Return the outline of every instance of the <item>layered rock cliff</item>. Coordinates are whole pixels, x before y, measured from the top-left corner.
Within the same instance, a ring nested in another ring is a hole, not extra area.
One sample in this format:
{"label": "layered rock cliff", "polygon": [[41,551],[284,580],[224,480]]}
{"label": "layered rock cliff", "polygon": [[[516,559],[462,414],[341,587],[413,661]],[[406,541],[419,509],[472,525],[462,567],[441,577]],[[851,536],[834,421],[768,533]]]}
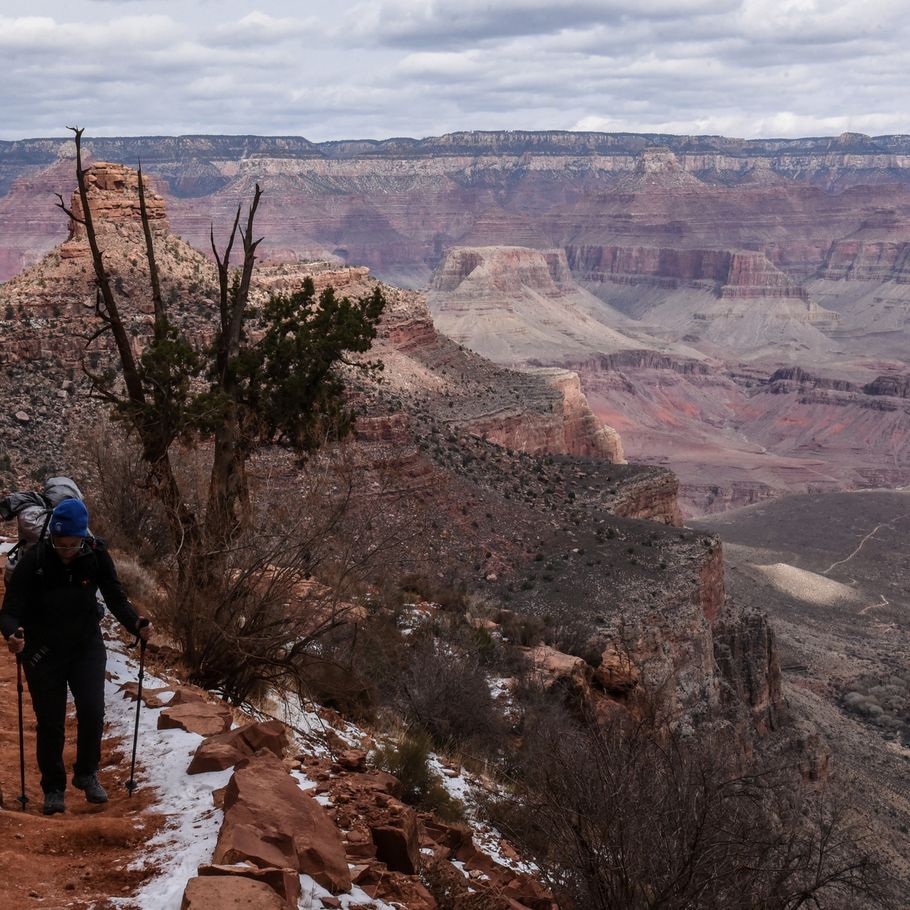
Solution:
{"label": "layered rock cliff", "polygon": [[[541,616],[634,649],[643,682],[658,692],[670,681],[667,707],[694,722],[719,723],[745,706],[724,707],[714,645],[714,628],[723,597],[720,547],[716,541],[678,527],[674,477],[664,469],[612,463],[603,456],[620,457],[618,442],[592,416],[574,373],[559,369],[524,372],[497,367],[434,330],[422,295],[386,286],[389,303],[374,352],[386,365],[382,384],[357,386],[362,415],[356,451],[360,503],[381,498],[383,521],[412,531],[387,559],[383,570],[451,574],[524,614]],[[0,324],[6,353],[33,345],[41,359],[9,354],[1,385],[11,410],[21,406],[28,437],[17,440],[3,428],[18,469],[66,461],[65,425],[84,425],[97,411],[75,369],[82,351],[68,342],[92,319],[93,279],[83,242],[77,236],[0,289],[0,307],[13,306],[15,317]],[[149,326],[140,233],[130,199],[131,174],[106,166],[92,172],[92,197],[108,266],[138,345]],[[163,211],[155,199],[155,243],[176,318],[200,339],[211,332],[212,265],[167,232]],[[351,296],[374,286],[367,271],[324,264],[272,263],[262,268],[256,293],[291,289],[306,275]],[[281,452],[268,452],[258,470],[293,484],[294,470]]]}

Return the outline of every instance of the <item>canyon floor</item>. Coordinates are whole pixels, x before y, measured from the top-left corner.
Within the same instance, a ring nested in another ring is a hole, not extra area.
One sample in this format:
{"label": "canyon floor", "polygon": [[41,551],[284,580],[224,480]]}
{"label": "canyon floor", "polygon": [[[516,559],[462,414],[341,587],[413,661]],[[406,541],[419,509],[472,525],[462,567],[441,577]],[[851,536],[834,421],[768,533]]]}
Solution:
{"label": "canyon floor", "polygon": [[896,491],[869,491],[788,497],[691,522],[695,526],[719,534],[724,543],[728,591],[740,601],[768,611],[780,651],[785,696],[795,717],[810,720],[827,742],[833,768],[866,807],[886,862],[900,879],[910,880],[910,750],[900,736],[843,709],[843,696],[863,676],[887,680],[910,670],[910,568],[905,555],[910,526],[910,489]]}

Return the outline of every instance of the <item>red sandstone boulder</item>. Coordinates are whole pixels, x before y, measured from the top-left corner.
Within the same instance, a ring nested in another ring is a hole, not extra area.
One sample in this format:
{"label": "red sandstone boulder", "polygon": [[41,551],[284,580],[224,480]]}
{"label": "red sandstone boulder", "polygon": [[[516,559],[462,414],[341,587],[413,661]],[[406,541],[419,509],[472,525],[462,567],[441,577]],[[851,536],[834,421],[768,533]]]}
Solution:
{"label": "red sandstone boulder", "polygon": [[423,836],[421,845],[433,848],[439,848],[447,859],[462,847],[473,846],[471,829],[465,825],[453,825],[447,824],[430,815],[426,815],[421,818]]}
{"label": "red sandstone boulder", "polygon": [[282,898],[291,910],[297,910],[301,894],[300,876],[292,869],[262,868],[246,864],[225,865],[211,864],[198,867],[198,876],[238,876],[267,884]]}
{"label": "red sandstone boulder", "polygon": [[187,685],[180,685],[173,689],[174,694],[172,698],[169,702],[169,706],[173,706],[195,702],[208,702],[208,693],[199,687]]}
{"label": "red sandstone boulder", "polygon": [[610,693],[623,694],[627,693],[636,687],[639,681],[639,673],[638,668],[634,666],[629,656],[616,649],[614,646],[610,646],[601,654],[601,662],[594,672],[594,678],[601,687]]}
{"label": "red sandstone boulder", "polygon": [[351,879],[340,834],[323,807],[298,787],[277,757],[264,750],[239,763],[225,791],[224,804],[224,819],[214,854],[214,863],[251,862],[260,867],[290,868],[310,875],[321,885],[336,894],[351,888]]}
{"label": "red sandstone boulder", "polygon": [[205,736],[211,736],[229,731],[233,719],[230,709],[225,705],[219,705],[200,700],[168,705],[159,715],[157,726],[159,730],[170,729],[179,729]]}
{"label": "red sandstone boulder", "polygon": [[221,734],[210,736],[199,745],[187,770],[187,774],[194,774],[222,770],[235,765],[243,758],[251,756],[263,749],[273,753],[280,758],[289,744],[286,728],[278,719],[265,722],[253,723]]}
{"label": "red sandstone boulder", "polygon": [[366,764],[367,753],[363,750],[349,749],[338,754],[336,761],[338,765],[347,770],[354,771],[364,771]]}
{"label": "red sandstone boulder", "polygon": [[[150,708],[160,708],[169,703],[169,700],[164,700],[159,697],[162,693],[173,692],[173,688],[166,686],[152,689],[143,688],[142,697],[143,703]],[[138,693],[138,683],[135,681],[130,681],[119,686],[120,691],[124,693],[124,697],[136,702]]]}
{"label": "red sandstone boulder", "polygon": [[288,905],[270,886],[264,883],[233,875],[225,875],[197,877],[189,880],[182,899],[181,910],[287,910]]}
{"label": "red sandstone boulder", "polygon": [[558,651],[542,644],[534,648],[524,650],[531,662],[534,675],[543,687],[548,689],[557,684],[566,685],[573,691],[586,695],[590,688],[589,684],[592,673],[590,666],[581,658]]}
{"label": "red sandstone boulder", "polygon": [[420,851],[417,818],[414,811],[402,806],[397,818],[390,819],[380,825],[370,825],[371,836],[376,848],[376,857],[391,870],[410,875],[417,874],[420,864]]}

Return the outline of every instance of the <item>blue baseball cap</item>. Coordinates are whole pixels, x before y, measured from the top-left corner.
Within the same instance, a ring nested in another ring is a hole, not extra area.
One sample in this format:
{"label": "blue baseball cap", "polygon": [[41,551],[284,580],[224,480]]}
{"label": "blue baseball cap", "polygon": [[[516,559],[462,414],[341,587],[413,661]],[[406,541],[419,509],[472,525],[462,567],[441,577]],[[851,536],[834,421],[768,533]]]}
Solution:
{"label": "blue baseball cap", "polygon": [[52,534],[65,537],[85,537],[89,536],[88,523],[88,514],[85,504],[79,499],[67,499],[58,504],[53,511],[50,523],[50,530]]}

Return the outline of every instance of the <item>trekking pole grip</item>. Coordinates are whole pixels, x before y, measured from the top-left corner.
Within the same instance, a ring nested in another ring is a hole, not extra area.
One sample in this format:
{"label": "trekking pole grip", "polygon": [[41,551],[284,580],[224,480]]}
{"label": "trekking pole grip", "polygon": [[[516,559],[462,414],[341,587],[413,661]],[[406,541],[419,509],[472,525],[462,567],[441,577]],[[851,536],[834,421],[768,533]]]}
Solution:
{"label": "trekking pole grip", "polygon": [[151,621],[145,617],[140,617],[137,623],[136,630],[136,638],[131,647],[134,647],[139,644],[143,652],[147,643],[141,636],[139,632],[150,625]]}

